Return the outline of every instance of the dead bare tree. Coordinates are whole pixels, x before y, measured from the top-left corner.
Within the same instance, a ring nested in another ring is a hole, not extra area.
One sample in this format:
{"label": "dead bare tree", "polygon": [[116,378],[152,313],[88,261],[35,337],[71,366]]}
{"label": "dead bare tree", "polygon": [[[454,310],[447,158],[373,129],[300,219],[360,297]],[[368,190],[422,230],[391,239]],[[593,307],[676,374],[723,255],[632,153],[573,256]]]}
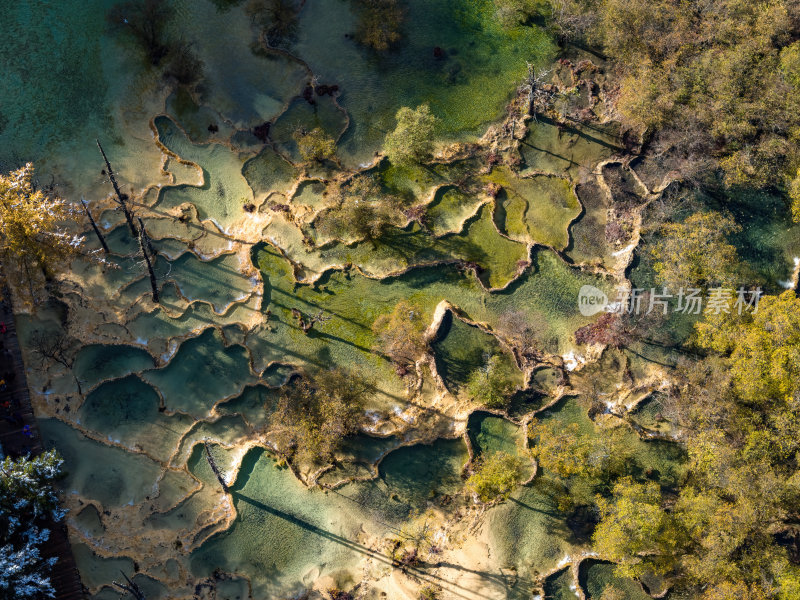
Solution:
{"label": "dead bare tree", "polygon": [[154,253],[142,219],[138,217],[139,229],[139,234],[138,236],[140,252],[147,268],[150,280],[152,293],[152,298],[154,303],[159,303],[159,295],[157,283],[151,259],[151,257]]}
{"label": "dead bare tree", "polygon": [[103,249],[106,254],[111,253],[105,239],[95,221],[92,215],[84,198],[82,196],[81,201],[84,208],[85,212],[94,231],[100,242]]}
{"label": "dead bare tree", "polygon": [[130,229],[131,233],[134,237],[138,237],[138,233],[134,224],[132,214],[127,203],[128,196],[122,193],[116,180],[112,167],[103,149],[99,139],[95,139],[106,165],[108,175],[114,189],[116,196],[115,202],[120,206],[122,210]]}
{"label": "dead bare tree", "polygon": [[301,312],[294,307],[291,311],[293,316],[298,320],[298,323],[304,333],[307,334],[312,330],[315,323],[322,323],[330,320],[330,317],[325,317],[323,311],[321,311],[316,315],[312,317],[307,321]]}
{"label": "dead bare tree", "polygon": [[545,83],[545,78],[550,74],[550,70],[542,71],[537,75],[533,63],[527,63],[528,72],[522,84],[519,89],[519,92],[526,95],[527,107],[528,113],[535,117],[536,107],[543,108],[549,106],[556,94],[554,86]]}
{"label": "dead bare tree", "polygon": [[112,7],[106,16],[108,23],[116,29],[132,36],[140,45],[150,63],[155,66],[159,65],[166,56],[170,53],[171,47],[168,36],[168,25],[175,12],[170,4],[161,0],[133,0],[119,3]]}
{"label": "dead bare tree", "polygon": [[138,585],[131,580],[124,572],[120,571],[126,582],[124,584],[116,581],[112,581],[112,585],[121,591],[129,593],[137,600],[146,600],[146,596]]}
{"label": "dead bare tree", "polygon": [[49,332],[35,331],[30,338],[30,346],[32,350],[39,358],[41,364],[44,368],[49,360],[61,365],[71,373],[75,381],[78,392],[82,397],[82,388],[79,380],[73,371],[73,367],[76,355],[75,341],[62,332],[51,333]]}
{"label": "dead bare tree", "polygon": [[208,441],[204,439],[204,445],[207,462],[214,473],[218,481],[221,485],[224,491],[226,492],[228,491],[228,487],[221,472],[216,463],[210,450],[210,445]]}

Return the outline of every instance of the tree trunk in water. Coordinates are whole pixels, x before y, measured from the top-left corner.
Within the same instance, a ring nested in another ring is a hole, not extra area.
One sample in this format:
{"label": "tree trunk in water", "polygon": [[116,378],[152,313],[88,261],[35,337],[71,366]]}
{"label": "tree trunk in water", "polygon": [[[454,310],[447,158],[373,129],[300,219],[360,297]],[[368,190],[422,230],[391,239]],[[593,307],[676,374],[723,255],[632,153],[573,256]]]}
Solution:
{"label": "tree trunk in water", "polygon": [[117,197],[117,201],[120,205],[122,209],[131,232],[134,237],[138,237],[138,233],[134,224],[133,219],[124,197],[117,183],[110,163],[98,139],[96,139],[97,144],[106,165],[109,177]]}
{"label": "tree trunk in water", "polygon": [[33,304],[36,305],[37,303],[36,297],[34,291],[33,283],[29,268],[29,265],[27,259],[23,259],[24,266],[27,279],[29,287],[29,290]]}
{"label": "tree trunk in water", "polygon": [[98,238],[105,253],[109,254],[110,252],[109,248],[104,238],[91,214],[87,205],[84,198],[81,198],[81,201],[90,222],[95,233]]}
{"label": "tree trunk in water", "polygon": [[210,446],[207,440],[204,440],[204,444],[207,462],[221,485],[224,491],[227,492],[228,491],[228,487],[221,472],[218,467],[210,451]]}
{"label": "tree trunk in water", "polygon": [[131,580],[124,572],[120,571],[127,583],[125,584],[119,583],[115,581],[112,581],[112,585],[122,591],[129,593],[137,600],[146,600],[146,596],[138,585]]}
{"label": "tree trunk in water", "polygon": [[159,297],[156,279],[148,251],[149,243],[143,222],[139,217],[139,237],[138,235],[140,251],[148,269],[152,292],[152,298],[154,303],[159,303]]}

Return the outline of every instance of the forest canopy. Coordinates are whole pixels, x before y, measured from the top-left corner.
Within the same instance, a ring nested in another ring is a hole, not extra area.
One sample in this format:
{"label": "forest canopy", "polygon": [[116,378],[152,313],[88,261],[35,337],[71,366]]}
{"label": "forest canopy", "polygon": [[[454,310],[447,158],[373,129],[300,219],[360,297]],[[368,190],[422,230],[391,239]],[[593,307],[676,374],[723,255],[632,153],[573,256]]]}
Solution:
{"label": "forest canopy", "polygon": [[750,2],[743,0],[710,0],[698,3],[673,0],[550,0],[545,4],[519,0],[497,0],[498,9],[506,11],[509,4],[518,12],[541,16],[563,40],[586,44],[612,59],[613,68],[619,78],[620,94],[616,105],[623,119],[631,126],[663,139],[673,150],[698,163],[713,155],[722,173],[725,186],[743,185],[786,189],[800,165],[797,147],[800,140],[800,76],[800,5],[789,0]]}

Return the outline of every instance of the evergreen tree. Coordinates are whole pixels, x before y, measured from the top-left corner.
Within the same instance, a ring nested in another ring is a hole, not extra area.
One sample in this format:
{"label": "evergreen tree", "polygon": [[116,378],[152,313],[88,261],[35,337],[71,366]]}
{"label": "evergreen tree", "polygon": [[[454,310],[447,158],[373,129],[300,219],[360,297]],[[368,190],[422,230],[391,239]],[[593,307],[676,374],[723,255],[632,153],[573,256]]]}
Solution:
{"label": "evergreen tree", "polygon": [[62,460],[55,451],[48,451],[34,458],[4,459],[0,464],[0,598],[32,599],[43,596],[54,598],[54,591],[48,575],[57,558],[41,559],[41,548],[50,537],[49,525],[63,520],[64,512],[59,506],[52,484],[60,473]]}

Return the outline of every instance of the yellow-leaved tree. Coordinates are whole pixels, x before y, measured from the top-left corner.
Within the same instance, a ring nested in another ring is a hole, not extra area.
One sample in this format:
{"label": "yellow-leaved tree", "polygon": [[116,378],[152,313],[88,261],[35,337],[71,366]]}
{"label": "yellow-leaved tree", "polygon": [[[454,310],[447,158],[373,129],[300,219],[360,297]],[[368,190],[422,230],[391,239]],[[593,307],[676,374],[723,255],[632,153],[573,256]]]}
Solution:
{"label": "yellow-leaved tree", "polygon": [[600,521],[593,536],[596,551],[618,564],[619,575],[637,576],[660,571],[699,600],[793,600],[800,597],[800,562],[795,546],[800,499],[800,300],[792,290],[778,296],[764,296],[755,313],[708,315],[697,326],[696,347],[708,353],[706,359],[688,361],[679,369],[671,412],[684,430],[688,472],[678,488],[664,490],[653,481],[618,480],[608,497],[598,498]]}
{"label": "yellow-leaved tree", "polygon": [[25,166],[6,175],[0,174],[0,258],[4,278],[20,294],[30,294],[31,300],[36,300],[36,290],[41,288],[50,278],[72,258],[80,254],[83,237],[69,232],[65,227],[66,222],[78,218],[77,210],[64,200],[37,187],[34,177],[34,166],[28,162]]}
{"label": "yellow-leaved tree", "polygon": [[741,228],[733,219],[723,214],[698,212],[690,216],[682,222],[665,224],[661,230],[662,237],[652,250],[655,261],[654,268],[658,281],[673,290],[683,287],[701,287],[716,283],[733,285],[737,278],[737,271],[740,267],[736,248],[727,241],[728,236],[739,232]]}

